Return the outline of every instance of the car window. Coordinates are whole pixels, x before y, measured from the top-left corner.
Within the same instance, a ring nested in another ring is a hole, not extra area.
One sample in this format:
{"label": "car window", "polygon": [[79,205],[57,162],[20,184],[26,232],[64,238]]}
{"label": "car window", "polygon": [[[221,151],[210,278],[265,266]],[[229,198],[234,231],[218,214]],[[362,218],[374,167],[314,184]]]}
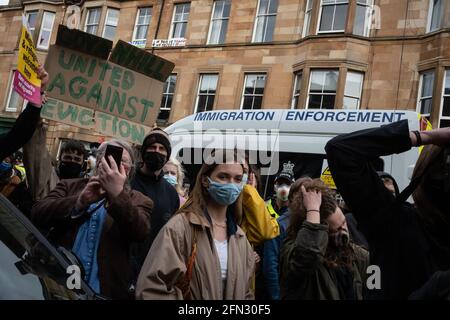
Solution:
{"label": "car window", "polygon": [[48,243],[39,238],[37,230],[33,227],[26,225],[25,217],[17,212],[15,208],[2,196],[0,196],[0,299],[31,299],[35,300],[44,299],[79,299],[84,297],[82,292],[77,293],[67,288],[66,283],[67,279],[70,275],[66,273],[66,269],[61,260],[55,253]]}

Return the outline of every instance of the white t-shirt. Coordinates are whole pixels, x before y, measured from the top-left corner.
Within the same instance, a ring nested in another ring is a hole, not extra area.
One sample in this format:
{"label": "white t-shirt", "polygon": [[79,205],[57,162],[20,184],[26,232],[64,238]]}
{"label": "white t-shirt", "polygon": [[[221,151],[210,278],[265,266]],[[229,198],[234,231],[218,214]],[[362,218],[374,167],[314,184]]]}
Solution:
{"label": "white t-shirt", "polygon": [[227,276],[227,271],[228,251],[228,242],[226,239],[224,242],[220,242],[215,239],[214,238],[214,242],[219,258],[220,266],[221,270],[221,274],[222,280],[225,280]]}

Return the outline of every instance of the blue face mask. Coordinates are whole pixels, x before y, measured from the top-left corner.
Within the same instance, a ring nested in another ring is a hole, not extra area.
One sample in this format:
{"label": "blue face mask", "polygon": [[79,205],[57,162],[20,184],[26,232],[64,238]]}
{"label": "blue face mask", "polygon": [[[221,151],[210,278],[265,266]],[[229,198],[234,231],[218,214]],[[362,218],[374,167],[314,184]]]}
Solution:
{"label": "blue face mask", "polygon": [[177,180],[176,176],[170,175],[171,174],[166,174],[162,177],[164,177],[164,179],[172,185],[174,186],[177,185]]}
{"label": "blue face mask", "polygon": [[243,184],[227,183],[225,184],[213,181],[208,176],[209,184],[208,191],[213,200],[219,204],[225,206],[227,206],[235,202],[239,196],[243,188]]}
{"label": "blue face mask", "polygon": [[6,171],[11,169],[12,167],[12,165],[11,164],[6,162],[2,162],[0,165],[0,171]]}
{"label": "blue face mask", "polygon": [[243,174],[242,180],[241,184],[244,186],[248,183],[248,174],[244,173],[246,174]]}

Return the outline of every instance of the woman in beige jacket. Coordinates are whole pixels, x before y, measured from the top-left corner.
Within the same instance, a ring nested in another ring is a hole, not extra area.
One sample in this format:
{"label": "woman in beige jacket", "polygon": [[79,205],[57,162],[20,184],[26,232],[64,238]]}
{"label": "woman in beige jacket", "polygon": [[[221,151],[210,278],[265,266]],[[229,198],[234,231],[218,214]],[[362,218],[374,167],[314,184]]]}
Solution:
{"label": "woman in beige jacket", "polygon": [[243,187],[242,179],[244,171],[242,164],[235,151],[233,162],[215,161],[221,157],[214,155],[204,164],[197,176],[195,186],[188,201],[179,211],[161,230],[155,240],[148,254],[139,276],[136,291],[136,299],[193,299],[197,300],[244,299],[253,299],[253,294],[250,288],[251,279],[254,271],[254,258],[253,251],[244,233],[236,222],[240,220],[237,216],[236,204]]}

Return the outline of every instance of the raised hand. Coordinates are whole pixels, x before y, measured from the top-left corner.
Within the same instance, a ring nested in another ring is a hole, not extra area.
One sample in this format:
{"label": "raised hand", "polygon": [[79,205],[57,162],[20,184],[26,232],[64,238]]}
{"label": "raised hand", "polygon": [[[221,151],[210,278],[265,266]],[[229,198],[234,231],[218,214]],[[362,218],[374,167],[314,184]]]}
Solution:
{"label": "raised hand", "polygon": [[106,192],[109,199],[112,199],[118,196],[123,190],[127,177],[127,175],[123,164],[120,164],[120,169],[118,168],[116,163],[113,157],[109,155],[109,165],[105,158],[102,158],[100,164],[98,168],[98,177],[101,184],[103,188]]}
{"label": "raised hand", "polygon": [[320,216],[321,196],[321,192],[317,190],[309,190],[308,192],[302,184],[301,189],[303,198],[303,202],[304,206],[306,209],[306,215],[307,221],[308,221],[312,223],[320,223]]}

